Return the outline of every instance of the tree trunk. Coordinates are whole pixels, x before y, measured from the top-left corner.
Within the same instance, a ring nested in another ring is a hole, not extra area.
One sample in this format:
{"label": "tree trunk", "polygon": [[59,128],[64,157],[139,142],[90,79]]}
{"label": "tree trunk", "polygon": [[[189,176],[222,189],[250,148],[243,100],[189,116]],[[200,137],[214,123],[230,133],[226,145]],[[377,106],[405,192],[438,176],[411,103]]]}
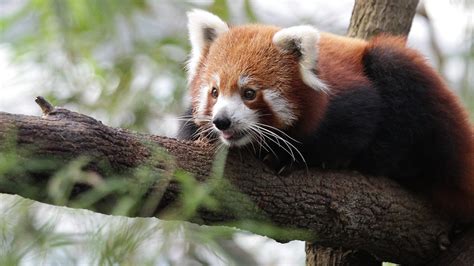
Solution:
{"label": "tree trunk", "polygon": [[347,250],[343,248],[338,248],[324,247],[320,245],[314,245],[307,242],[305,248],[306,254],[306,266],[335,266],[340,265],[363,266],[370,266],[381,265],[381,262],[375,258],[373,255],[363,251]]}
{"label": "tree trunk", "polygon": [[[393,35],[400,35],[407,36],[410,30],[419,0],[404,0],[400,1],[382,0],[356,0],[354,6],[347,36],[369,40],[372,37],[381,33],[389,33]],[[319,246],[315,243],[306,243],[306,253],[307,257],[306,262],[307,266],[316,265],[381,265],[380,261],[365,252],[354,250],[349,250],[342,248],[327,248]]]}
{"label": "tree trunk", "polygon": [[398,1],[388,0],[356,0],[354,6],[348,31],[348,36],[367,40],[381,33],[388,33],[394,35],[408,36],[419,0],[402,0]]}
{"label": "tree trunk", "polygon": [[[110,128],[92,118],[64,109],[46,109],[48,114],[41,118],[37,117],[0,113],[0,152],[9,152],[14,147],[20,155],[19,163],[34,162],[36,158],[54,158],[64,165],[80,156],[86,156],[91,163],[88,168],[104,175],[91,177],[85,181],[76,181],[69,200],[58,202],[54,193],[48,193],[48,189],[57,181],[53,175],[59,167],[55,165],[39,170],[30,165],[30,173],[24,176],[14,172],[10,178],[0,180],[0,193],[16,194],[43,202],[85,208],[76,201],[91,191],[101,191],[108,186],[107,181],[121,173],[121,181],[130,181],[122,187],[140,186],[145,193],[129,216],[158,216],[165,219],[186,219],[205,224],[226,224],[238,220],[252,220],[271,223],[285,229],[284,234],[270,236],[282,241],[299,240],[314,242],[326,247],[342,247],[349,250],[363,250],[383,260],[413,265],[427,262],[439,255],[442,242],[452,229],[452,223],[439,216],[429,202],[408,192],[391,180],[381,177],[368,177],[355,172],[304,170],[296,171],[285,177],[276,176],[266,171],[262,163],[244,154],[230,151],[226,161],[224,179],[216,173],[223,169],[213,168],[215,149],[212,145],[196,142],[185,142],[163,137],[132,133],[125,130]],[[197,181],[206,185],[220,206],[212,208],[199,208],[197,216],[189,217],[178,216],[173,211],[179,202],[181,189],[179,183],[172,179],[178,168],[193,174]],[[105,195],[87,208],[104,213],[110,213],[118,196],[114,193]],[[157,177],[153,182],[133,178],[128,173],[139,165],[141,170],[146,166],[151,172],[146,176]],[[261,234],[260,228],[247,228],[244,223],[233,225]]]}

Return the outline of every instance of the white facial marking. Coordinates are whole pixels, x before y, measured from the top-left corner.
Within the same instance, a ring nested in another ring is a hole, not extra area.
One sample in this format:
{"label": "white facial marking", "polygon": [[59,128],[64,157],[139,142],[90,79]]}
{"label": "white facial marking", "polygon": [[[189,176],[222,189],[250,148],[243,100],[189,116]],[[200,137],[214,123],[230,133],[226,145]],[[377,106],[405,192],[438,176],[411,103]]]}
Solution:
{"label": "white facial marking", "polygon": [[251,78],[247,75],[243,75],[239,77],[238,82],[238,86],[239,88],[243,88],[246,87],[249,82],[250,82]]}
{"label": "white facial marking", "polygon": [[[231,121],[231,126],[229,130],[234,132],[238,132],[242,133],[242,131],[246,130],[252,125],[258,122],[258,117],[257,113],[253,110],[247,107],[242,100],[239,94],[235,94],[231,96],[219,96],[212,110],[213,118],[217,116],[224,115],[228,117]],[[230,141],[221,136],[221,141],[228,145],[232,144],[237,146],[241,146],[247,144],[252,140],[248,134],[244,134],[244,136],[236,141],[231,143]],[[215,131],[219,131],[217,127]]]}
{"label": "white facial marking", "polygon": [[196,120],[197,120],[198,123],[201,117],[205,116],[206,107],[208,102],[209,88],[207,85],[203,85],[200,87],[199,96],[199,100],[197,110],[197,114],[198,116]]}
{"label": "white facial marking", "polygon": [[220,112],[226,112],[229,117],[234,125],[239,127],[248,125],[249,124],[258,122],[257,117],[255,111],[247,107],[243,102],[239,94],[235,94],[231,96],[219,96],[213,108],[213,117],[217,116]]}
{"label": "white facial marking", "polygon": [[293,27],[285,28],[277,32],[273,37],[273,43],[283,50],[286,51],[293,51],[296,49],[301,53],[300,62],[300,71],[302,79],[305,84],[318,91],[328,92],[329,90],[328,86],[321,80],[317,76],[314,72],[317,66],[317,62],[319,54],[319,41],[320,35],[317,29],[308,25],[302,25]]}
{"label": "white facial marking", "polygon": [[279,91],[272,89],[263,90],[263,97],[264,99],[271,109],[282,123],[287,126],[291,126],[297,119],[293,111],[293,106],[283,97]]}
{"label": "white facial marking", "polygon": [[[201,85],[199,95],[199,100],[197,110],[197,114],[202,117],[205,116],[206,106],[207,108],[209,94],[210,86],[205,85]],[[212,75],[212,79],[214,80],[216,86],[220,88],[220,79],[219,75],[216,73]],[[199,117],[195,120],[199,121]],[[207,81],[203,81],[204,83]]]}
{"label": "white facial marking", "polygon": [[[188,19],[188,24],[189,36],[192,48],[191,55],[189,60],[187,64],[188,74],[188,81],[192,80],[196,72],[201,56],[202,50],[216,38],[223,33],[227,32],[229,29],[226,23],[220,19],[220,18],[213,14],[203,10],[196,9],[192,11],[187,13]],[[213,39],[209,37],[211,37],[215,38]]]}
{"label": "white facial marking", "polygon": [[212,76],[213,79],[215,83],[218,88],[220,87],[220,78],[218,74],[216,73],[215,72]]}

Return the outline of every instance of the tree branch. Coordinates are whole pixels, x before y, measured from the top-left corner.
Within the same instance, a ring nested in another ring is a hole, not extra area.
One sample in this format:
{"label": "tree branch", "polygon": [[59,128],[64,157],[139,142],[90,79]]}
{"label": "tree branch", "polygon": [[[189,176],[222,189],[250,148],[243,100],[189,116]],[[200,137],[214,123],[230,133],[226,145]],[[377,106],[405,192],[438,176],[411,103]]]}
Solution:
{"label": "tree branch", "polygon": [[[321,245],[367,251],[383,260],[407,264],[417,264],[426,262],[437,256],[452,227],[451,222],[438,216],[429,202],[406,191],[394,182],[386,178],[364,176],[355,172],[338,172],[314,170],[295,172],[286,177],[276,176],[266,171],[262,164],[248,156],[230,151],[225,166],[225,181],[212,193],[219,201],[220,209],[199,209],[199,217],[192,218],[206,224],[224,224],[237,219],[249,219],[270,222],[285,228],[304,229],[304,233],[289,230],[287,235],[278,237],[284,241],[297,239],[315,242]],[[193,174],[199,182],[211,182],[220,179],[211,173],[215,150],[211,145],[198,142],[187,142],[163,137],[133,133],[125,130],[111,128],[90,117],[60,108],[49,109],[42,118],[38,117],[0,113],[0,151],[8,152],[7,140],[15,133],[17,149],[26,148],[30,151],[21,153],[23,157],[29,159],[37,156],[58,158],[63,163],[83,155],[88,156],[92,163],[91,167],[100,173],[113,172],[123,173],[145,164],[150,166],[157,175],[172,177],[176,169],[182,169]],[[16,194],[47,203],[55,202],[45,192],[53,173],[51,169],[23,179],[16,176],[0,181],[0,192]],[[180,187],[177,182],[160,179],[153,185],[145,198],[163,194],[158,207],[149,212],[137,211],[137,215],[162,215],[162,211],[179,200]],[[164,148],[172,159],[155,158],[155,145]],[[105,213],[110,213],[110,205],[97,204],[88,208]],[[38,188],[37,193],[26,192],[19,184],[28,184]],[[80,186],[75,192],[76,197],[88,190]],[[109,175],[105,174],[103,178],[107,179]]]}

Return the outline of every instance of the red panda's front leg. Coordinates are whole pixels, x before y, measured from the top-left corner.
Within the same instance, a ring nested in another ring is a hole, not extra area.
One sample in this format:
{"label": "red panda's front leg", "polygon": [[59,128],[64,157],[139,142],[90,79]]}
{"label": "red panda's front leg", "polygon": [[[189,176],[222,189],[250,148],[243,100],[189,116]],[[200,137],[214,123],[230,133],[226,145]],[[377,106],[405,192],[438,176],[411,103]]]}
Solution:
{"label": "red panda's front leg", "polygon": [[176,138],[182,140],[196,140],[199,136],[199,127],[196,125],[192,116],[192,108],[188,108],[184,114],[184,115],[180,117],[179,128],[177,133]]}

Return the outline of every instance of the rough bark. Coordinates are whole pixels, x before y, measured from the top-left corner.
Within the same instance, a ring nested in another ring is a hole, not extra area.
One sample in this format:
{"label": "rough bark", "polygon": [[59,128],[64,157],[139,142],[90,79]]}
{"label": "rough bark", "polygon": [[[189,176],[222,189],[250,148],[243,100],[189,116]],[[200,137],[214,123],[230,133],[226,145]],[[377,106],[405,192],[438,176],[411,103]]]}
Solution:
{"label": "rough bark", "polygon": [[389,33],[395,35],[407,36],[410,30],[419,0],[403,0],[399,1],[387,0],[356,0],[352,15],[347,36],[364,39],[368,39],[381,33]]}
{"label": "rough bark", "polygon": [[[145,200],[163,194],[159,206],[150,212],[138,209],[134,215],[163,215],[160,211],[176,203],[180,192],[179,183],[168,180],[177,168],[193,173],[198,182],[214,182],[219,179],[221,184],[214,191],[213,196],[217,198],[220,205],[217,209],[201,209],[193,220],[208,224],[224,224],[241,218],[269,222],[284,228],[301,230],[288,230],[285,235],[274,236],[283,241],[298,239],[317,243],[323,246],[366,251],[381,260],[409,264],[425,263],[440,255],[440,249],[452,228],[451,222],[439,216],[428,201],[408,192],[392,181],[382,177],[371,177],[352,172],[336,172],[315,170],[297,171],[284,177],[267,172],[261,163],[244,154],[231,151],[226,162],[223,181],[211,173],[215,151],[212,146],[204,143],[179,141],[163,137],[140,134],[108,127],[92,118],[64,109],[54,109],[42,118],[38,117],[0,113],[0,150],[8,150],[7,140],[12,137],[12,131],[16,135],[17,151],[28,148],[27,152],[22,152],[22,158],[30,159],[36,156],[57,158],[63,163],[82,155],[87,155],[93,163],[92,168],[101,173],[117,172],[121,174],[143,164],[151,166],[156,173],[164,177],[151,186]],[[46,191],[53,170],[37,173],[22,179],[17,176],[0,182],[0,192],[16,194],[47,203],[54,202]],[[88,208],[108,214],[113,203],[113,194],[108,204],[98,203]],[[157,146],[164,148],[172,159],[155,159],[154,154]],[[23,190],[21,183],[38,187],[37,194]],[[87,186],[79,186],[75,191],[75,197],[88,190]],[[258,229],[242,227],[259,233]]]}
{"label": "rough bark", "polygon": [[448,265],[457,266],[470,266],[474,265],[474,227],[468,231],[463,233],[449,249],[437,260],[433,261],[430,265],[435,266],[444,266]]}
{"label": "rough bark", "polygon": [[350,250],[339,247],[341,248],[324,247],[320,245],[314,245],[307,242],[305,248],[306,254],[306,266],[333,266],[340,265],[363,266],[370,266],[381,265],[381,262],[372,255],[364,251],[356,250]]}

